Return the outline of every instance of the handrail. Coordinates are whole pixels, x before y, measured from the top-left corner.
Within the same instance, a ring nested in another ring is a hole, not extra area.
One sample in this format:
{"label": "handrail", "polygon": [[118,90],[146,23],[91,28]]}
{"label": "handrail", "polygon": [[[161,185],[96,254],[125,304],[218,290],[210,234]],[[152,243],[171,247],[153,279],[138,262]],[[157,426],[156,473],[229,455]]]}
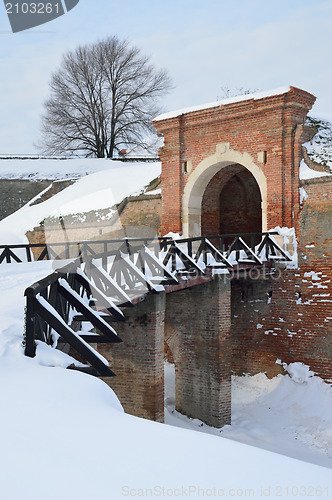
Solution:
{"label": "handrail", "polygon": [[[69,309],[73,308],[91,323],[101,334],[94,336],[94,342],[121,342],[113,329],[82,297],[86,294],[89,300],[112,315],[112,321],[125,321],[124,313],[117,305],[132,305],[134,300],[149,293],[159,293],[160,289],[159,285],[179,283],[176,274],[189,278],[203,276],[209,268],[213,268],[229,270],[233,268],[234,258],[238,265],[253,266],[264,266],[261,252],[265,253],[265,259],[272,261],[272,267],[277,260],[290,261],[290,257],[271,237],[271,233],[253,235],[262,238],[258,248],[252,249],[239,234],[233,239],[225,253],[219,250],[210,242],[211,238],[201,237],[163,241],[163,249],[152,239],[157,254],[156,257],[148,246],[137,246],[137,239],[120,240],[121,246],[114,251],[107,253],[107,243],[103,253],[93,252],[90,256],[86,256],[84,271],[80,268],[83,260],[81,255],[42,279],[28,287],[24,292],[27,299],[26,312],[26,341],[25,354],[31,357],[35,356],[35,338],[53,344],[52,328],[79,352],[83,355],[100,375],[109,376],[114,374],[93,349],[85,342],[83,332],[79,335],[69,327]],[[94,274],[96,268],[95,259],[101,259],[102,267]],[[193,254],[193,242],[201,242],[198,248]],[[115,256],[108,267],[108,258],[111,254]],[[130,246],[133,241],[136,246]]]}
{"label": "handrail", "polygon": [[[84,301],[78,292],[84,290],[92,298],[89,280],[82,271],[80,259],[76,259],[25,289],[26,303],[25,342],[25,356],[34,357],[36,350],[35,340],[40,340],[53,345],[52,329],[54,330],[89,362],[93,368],[92,372],[96,375],[107,376],[115,375],[106,362],[84,339],[69,326],[69,309],[74,308],[85,316],[101,334],[95,336],[96,342],[100,336],[104,342],[121,342],[114,329],[93,309]],[[124,319],[122,312],[109,301],[107,309],[110,313],[115,314],[118,320]]]}
{"label": "handrail", "polygon": [[[251,239],[249,246],[253,250],[257,244],[257,239],[263,240],[265,236],[277,235],[276,230],[271,232],[253,233],[234,233],[218,235],[207,235],[188,238],[182,238],[174,239],[170,237],[150,238],[128,238],[109,240],[92,240],[56,242],[6,245],[0,245],[0,263],[23,262],[22,258],[15,254],[14,250],[25,250],[26,258],[27,263],[34,260],[32,250],[40,248],[41,252],[36,260],[47,260],[52,257],[56,260],[69,259],[72,249],[76,248],[76,255],[72,258],[81,258],[81,261],[86,260],[87,256],[97,255],[93,248],[104,246],[103,252],[97,251],[100,257],[106,254],[109,256],[116,255],[119,250],[125,249],[129,255],[133,252],[137,251],[143,246],[147,247],[152,246],[157,250],[165,250],[175,242],[179,244],[188,244],[188,255],[192,258],[192,243],[199,242],[203,243],[205,239],[212,240],[218,240],[222,249],[224,250],[224,241],[239,238]],[[63,249],[63,252],[57,253],[58,248]],[[231,245],[227,243],[227,248]]]}

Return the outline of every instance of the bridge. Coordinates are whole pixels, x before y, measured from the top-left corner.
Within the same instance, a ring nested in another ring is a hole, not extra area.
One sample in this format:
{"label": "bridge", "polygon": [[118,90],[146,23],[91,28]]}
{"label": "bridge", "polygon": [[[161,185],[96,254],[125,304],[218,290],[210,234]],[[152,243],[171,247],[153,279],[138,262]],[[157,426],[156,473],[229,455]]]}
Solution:
{"label": "bridge", "polygon": [[277,262],[289,262],[291,258],[278,242],[276,231],[270,233],[205,236],[175,240],[171,238],[111,240],[57,243],[45,245],[0,246],[0,263],[5,264],[51,259],[58,261],[58,268],[50,275],[28,287],[25,292],[26,302],[25,355],[35,357],[36,340],[63,349],[79,361],[67,367],[101,377],[114,389],[126,411],[142,417],[163,421],[164,404],[163,389],[164,349],[176,364],[176,409],[191,417],[200,419],[217,428],[230,421],[231,327],[230,317],[231,275],[241,276],[249,270],[260,269],[265,278],[275,272]]}
{"label": "bridge", "polygon": [[[127,412],[163,422],[164,355],[176,365],[176,410],[217,427],[230,422],[230,377],[232,372],[240,375],[265,372],[272,377],[281,372],[276,358],[288,363],[300,360],[325,379],[331,381],[331,243],[329,217],[331,210],[331,177],[300,180],[301,145],[310,139],[311,132],[306,125],[306,117],[315,100],[314,96],[293,86],[239,100],[163,115],[154,121],[154,125],[165,141],[159,153],[162,162],[160,226],[152,228],[160,234],[181,233],[185,239],[69,241],[65,231],[60,237],[63,243],[0,246],[0,263],[53,259],[59,261],[60,269],[27,289],[26,355],[33,356],[35,352],[35,339],[63,347],[78,360],[69,368],[82,370],[103,378],[114,389]],[[283,244],[281,235],[273,232],[278,226],[290,235],[288,245]]]}

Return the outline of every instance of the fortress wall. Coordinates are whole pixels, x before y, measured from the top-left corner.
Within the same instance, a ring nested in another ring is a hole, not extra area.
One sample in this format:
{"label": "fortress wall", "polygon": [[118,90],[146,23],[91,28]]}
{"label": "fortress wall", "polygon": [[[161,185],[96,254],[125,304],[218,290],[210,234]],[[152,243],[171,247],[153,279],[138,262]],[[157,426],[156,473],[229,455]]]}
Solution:
{"label": "fortress wall", "polygon": [[299,216],[298,233],[298,245],[299,269],[278,269],[275,275],[252,279],[254,274],[241,279],[234,279],[232,283],[232,330],[233,370],[237,373],[256,373],[264,371],[271,377],[281,370],[275,363],[277,358],[286,363],[298,361],[306,363],[319,375],[328,380],[332,379],[332,230],[331,226],[332,206],[332,178],[325,177],[301,182],[308,196],[303,203]]}

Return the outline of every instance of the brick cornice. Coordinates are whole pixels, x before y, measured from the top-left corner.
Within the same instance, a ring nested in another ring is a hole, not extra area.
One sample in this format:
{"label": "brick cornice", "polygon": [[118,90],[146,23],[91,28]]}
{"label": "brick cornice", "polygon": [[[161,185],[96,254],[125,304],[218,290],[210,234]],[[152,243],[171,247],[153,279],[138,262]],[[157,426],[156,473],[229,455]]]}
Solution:
{"label": "brick cornice", "polygon": [[179,129],[180,116],[182,120],[184,128],[191,127],[196,125],[209,124],[220,121],[233,120],[240,118],[244,119],[256,115],[263,114],[285,108],[303,108],[307,113],[316,100],[315,96],[307,92],[297,88],[291,87],[289,92],[259,99],[250,99],[246,100],[203,109],[190,111],[171,118],[153,121],[155,128],[160,132],[175,130]]}

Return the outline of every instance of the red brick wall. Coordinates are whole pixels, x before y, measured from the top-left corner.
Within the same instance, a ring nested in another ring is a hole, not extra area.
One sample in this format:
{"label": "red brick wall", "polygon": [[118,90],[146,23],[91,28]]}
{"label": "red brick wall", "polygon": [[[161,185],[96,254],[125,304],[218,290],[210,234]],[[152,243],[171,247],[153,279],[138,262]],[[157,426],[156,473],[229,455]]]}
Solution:
{"label": "red brick wall", "polygon": [[157,295],[148,294],[145,300],[125,310],[126,321],[114,324],[114,328],[124,343],[118,344],[98,344],[98,351],[109,360],[112,369],[117,376],[104,379],[115,392],[127,413],[160,422],[164,422],[164,332],[165,294],[161,293]]}
{"label": "red brick wall", "polygon": [[[215,154],[217,143],[228,143],[231,150],[250,154],[254,162],[264,173],[267,185],[267,230],[277,226],[295,227],[299,245],[299,269],[279,270],[280,274],[258,279],[251,277],[235,277],[232,282],[232,332],[233,368],[236,373],[265,371],[271,376],[281,370],[274,362],[278,357],[284,362],[303,361],[324,378],[332,380],[331,282],[332,238],[331,233],[332,207],[331,179],[323,178],[302,182],[302,187],[306,190],[308,197],[301,207],[299,192],[299,166],[302,155],[300,146],[306,139],[303,125],[307,114],[316,99],[302,90],[291,87],[288,93],[255,100],[248,100],[184,114],[180,116],[155,122],[156,129],[165,136],[165,144],[160,153],[162,164],[162,214],[161,233],[182,231],[183,192],[191,174],[204,159]],[[234,164],[220,170],[209,183],[202,199],[202,234],[219,234],[220,222],[219,197],[222,189],[239,168]],[[182,168],[183,162],[188,162],[192,171],[187,173]],[[261,163],[263,150],[266,162]]]}
{"label": "red brick wall", "polygon": [[208,282],[166,295],[165,340],[175,363],[176,376],[175,380],[176,388],[176,397],[175,406],[178,411],[191,417],[200,419],[210,425],[217,427],[230,423],[231,415],[231,355],[230,332],[231,327],[230,306],[230,286],[228,282],[224,283],[221,276],[216,276],[213,281]]}
{"label": "red brick wall", "polygon": [[232,332],[233,368],[236,373],[256,373],[265,370],[269,376],[275,375],[281,368],[274,363],[277,358],[286,363],[298,361],[306,363],[319,375],[328,380],[332,379],[332,236],[330,220],[332,220],[332,179],[324,178],[302,182],[308,196],[299,214],[298,229],[298,237],[299,269],[280,270],[272,277],[265,279],[253,279],[253,273],[246,278],[234,279],[232,283]]}

